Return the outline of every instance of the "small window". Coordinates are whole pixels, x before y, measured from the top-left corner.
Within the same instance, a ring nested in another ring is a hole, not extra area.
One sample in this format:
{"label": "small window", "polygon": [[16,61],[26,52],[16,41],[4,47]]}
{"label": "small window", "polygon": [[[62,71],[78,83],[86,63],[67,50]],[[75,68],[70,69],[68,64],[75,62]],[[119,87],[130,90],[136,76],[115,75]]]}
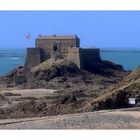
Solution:
{"label": "small window", "polygon": [[53,51],[57,51],[57,44],[53,44]]}

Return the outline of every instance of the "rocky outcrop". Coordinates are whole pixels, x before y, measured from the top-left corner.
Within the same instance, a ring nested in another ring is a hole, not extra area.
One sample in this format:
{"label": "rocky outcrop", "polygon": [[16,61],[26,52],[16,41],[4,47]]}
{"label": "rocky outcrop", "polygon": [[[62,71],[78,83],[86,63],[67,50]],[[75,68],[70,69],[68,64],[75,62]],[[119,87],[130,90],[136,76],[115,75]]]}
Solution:
{"label": "rocky outcrop", "polygon": [[133,71],[128,75],[121,81],[117,84],[113,86],[112,87],[111,89],[107,89],[105,92],[105,94],[100,96],[95,100],[94,99],[92,103],[92,108],[91,110],[111,109],[117,108],[130,107],[132,106],[128,104],[128,98],[135,98],[136,100],[136,106],[139,106],[140,102],[140,67],[137,68],[137,69]]}
{"label": "rocky outcrop", "polygon": [[89,66],[87,61],[87,64],[85,68],[86,70],[91,72],[94,73],[102,75],[115,75],[115,71],[124,71],[123,67],[122,66],[122,65],[115,64],[109,61],[101,60],[97,60],[99,61],[92,62],[92,65],[90,62]]}
{"label": "rocky outcrop", "polygon": [[[76,88],[78,85],[79,89],[81,87],[93,86],[94,87],[95,86],[99,88],[103,88],[104,86],[113,84],[119,81],[124,77],[125,73],[125,72],[122,67],[116,65],[110,62],[104,62],[103,60],[103,65],[102,69],[97,63],[96,66],[97,69],[98,67],[99,72],[98,74],[94,71],[91,72],[80,69],[73,63],[69,61],[65,60],[58,60],[55,62],[51,60],[48,60],[38,66],[33,68],[30,73],[29,72],[26,76],[27,81],[24,85],[24,88],[39,88],[41,87],[57,89]],[[94,67],[93,65],[94,69],[96,68]],[[106,67],[105,65],[106,63]]]}
{"label": "rocky outcrop", "polygon": [[14,69],[9,73],[5,76],[0,77],[0,85],[3,87],[10,88],[14,87],[21,86],[27,81],[25,75],[23,73],[24,66],[18,66],[18,67]]}
{"label": "rocky outcrop", "polygon": [[[122,66],[111,63],[113,62],[106,61],[102,61],[99,63],[93,64],[92,68],[91,66],[91,71],[87,71],[80,69],[73,63],[64,59],[59,59],[56,61],[50,59],[46,61],[35,67],[28,73],[24,74],[23,71],[23,66],[21,66],[14,70],[4,77],[1,78],[3,82],[7,87],[11,87],[30,88],[50,88],[57,89],[76,88],[78,85],[79,89],[81,86],[84,90],[88,85],[91,86],[91,90],[92,89],[101,89],[109,85],[116,83],[122,79],[126,73],[123,68]],[[92,88],[92,86],[97,88]]]}
{"label": "rocky outcrop", "polygon": [[6,105],[8,100],[12,98],[12,105],[8,101],[9,105],[5,108],[0,108],[0,118],[16,118],[42,116],[51,115],[66,114],[91,111],[97,110],[114,108],[123,107],[127,94],[123,89],[117,90],[118,82],[120,82],[127,73],[123,70],[122,66],[118,65],[112,63],[107,61],[103,61],[99,64],[97,63],[93,69],[99,72],[93,71],[87,71],[80,69],[73,63],[69,61],[65,60],[58,59],[56,62],[50,59],[33,68],[29,73],[23,74],[23,67],[19,67],[6,76],[2,78],[3,83],[8,87],[17,87],[21,89],[32,89],[34,93],[34,88],[40,88],[55,89],[59,92],[50,96],[45,95],[43,98],[39,98],[33,97],[24,98],[20,96],[16,97],[9,93],[5,95],[0,97],[0,101],[5,101]]}

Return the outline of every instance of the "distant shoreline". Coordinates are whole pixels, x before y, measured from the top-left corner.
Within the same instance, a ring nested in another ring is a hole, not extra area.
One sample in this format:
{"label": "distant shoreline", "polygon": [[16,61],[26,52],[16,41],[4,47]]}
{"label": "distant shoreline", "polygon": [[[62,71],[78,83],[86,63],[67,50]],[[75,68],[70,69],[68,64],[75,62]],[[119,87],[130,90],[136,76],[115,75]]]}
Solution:
{"label": "distant shoreline", "polygon": [[140,53],[140,51],[125,51],[119,50],[121,51],[117,50],[99,50],[102,52],[114,52],[127,53]]}
{"label": "distant shoreline", "polygon": [[[101,54],[100,54],[102,59],[111,61],[112,62],[117,64],[121,64],[124,68],[125,70],[130,71],[134,70],[138,66],[140,65],[139,61],[140,57],[140,49],[138,48],[126,48],[128,49],[122,48],[100,48],[100,50]],[[4,76],[5,75],[15,68],[20,65],[24,65],[25,60],[26,52],[24,48],[9,48],[9,51],[8,48],[2,48],[0,51],[0,67],[1,65],[0,72],[0,76]],[[126,59],[127,57],[127,61]],[[21,59],[18,59],[19,58]]]}

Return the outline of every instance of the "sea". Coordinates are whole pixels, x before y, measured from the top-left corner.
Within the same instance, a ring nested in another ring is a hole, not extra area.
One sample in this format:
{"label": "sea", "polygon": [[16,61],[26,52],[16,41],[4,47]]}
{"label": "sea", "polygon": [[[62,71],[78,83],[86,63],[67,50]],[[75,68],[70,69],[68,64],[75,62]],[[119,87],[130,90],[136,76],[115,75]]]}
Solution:
{"label": "sea", "polygon": [[[130,71],[131,71],[137,68],[140,64],[140,49],[133,49],[135,48],[129,49],[123,49],[111,48],[108,48],[104,49],[100,49],[101,52],[100,53],[102,59],[104,60],[108,60],[113,62],[117,64],[121,64],[124,68],[125,70]],[[8,49],[2,48],[4,49],[0,49],[0,76],[1,76],[5,75],[18,66],[23,65],[25,63],[26,53],[26,49],[24,48],[20,48],[16,49],[12,48]]]}
{"label": "sea", "polygon": [[13,49],[9,49],[5,48],[7,49],[0,49],[0,76],[6,75],[8,73],[12,70],[16,68],[16,67],[24,64],[26,55],[26,49],[21,49],[23,48],[17,49],[17,48],[15,49],[11,48]]}

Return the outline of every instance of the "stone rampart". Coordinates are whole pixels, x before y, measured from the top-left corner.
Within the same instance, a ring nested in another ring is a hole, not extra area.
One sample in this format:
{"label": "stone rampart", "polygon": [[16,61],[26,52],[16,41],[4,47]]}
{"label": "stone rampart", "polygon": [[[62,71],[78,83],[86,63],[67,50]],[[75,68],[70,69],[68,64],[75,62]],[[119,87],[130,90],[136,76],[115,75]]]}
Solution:
{"label": "stone rampart", "polygon": [[40,64],[41,62],[41,52],[40,48],[27,48],[27,53],[25,62],[24,71],[25,73],[30,71],[31,68]]}

